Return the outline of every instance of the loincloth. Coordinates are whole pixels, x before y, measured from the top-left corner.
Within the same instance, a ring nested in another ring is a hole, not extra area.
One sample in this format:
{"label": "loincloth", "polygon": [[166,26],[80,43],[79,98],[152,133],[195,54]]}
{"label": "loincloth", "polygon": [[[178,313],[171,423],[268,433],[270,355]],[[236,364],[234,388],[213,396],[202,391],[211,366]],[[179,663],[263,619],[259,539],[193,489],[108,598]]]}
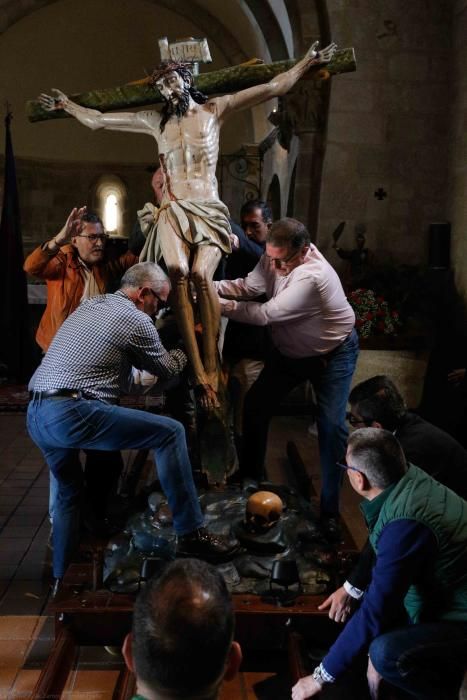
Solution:
{"label": "loincloth", "polygon": [[177,200],[164,200],[159,209],[150,204],[146,204],[143,210],[137,211],[143,233],[146,237],[146,242],[139,257],[140,261],[148,261],[157,262],[162,256],[159,229],[172,232],[177,236],[190,248],[206,245],[213,245],[219,247],[224,254],[231,254],[229,211],[225,204],[219,200],[201,201]]}

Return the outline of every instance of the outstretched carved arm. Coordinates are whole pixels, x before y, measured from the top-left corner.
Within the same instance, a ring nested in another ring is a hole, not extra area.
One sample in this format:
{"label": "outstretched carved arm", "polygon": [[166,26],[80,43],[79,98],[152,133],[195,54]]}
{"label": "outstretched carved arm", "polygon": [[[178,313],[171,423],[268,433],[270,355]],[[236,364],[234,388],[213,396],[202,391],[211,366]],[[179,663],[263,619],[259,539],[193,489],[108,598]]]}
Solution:
{"label": "outstretched carved arm", "polygon": [[54,111],[62,109],[74,117],[84,125],[94,130],[101,129],[116,130],[130,132],[141,132],[152,133],[153,125],[149,122],[158,120],[157,113],[140,112],[138,113],[116,113],[104,114],[98,110],[87,108],[77,104],[68,98],[66,94],[57,89],[52,89],[56,96],[51,96],[44,93],[40,94],[38,99],[43,108],[47,111]]}
{"label": "outstretched carved arm", "polygon": [[295,84],[309,69],[312,65],[321,65],[330,62],[337,48],[336,44],[332,43],[320,51],[318,51],[319,41],[315,41],[305,55],[302,60],[295,64],[290,70],[276,76],[268,85],[273,93],[271,96],[281,96],[287,93]]}
{"label": "outstretched carved arm", "polygon": [[271,98],[281,96],[287,93],[304,74],[309,70],[311,66],[325,64],[332,60],[333,55],[337,49],[337,45],[333,43],[326,47],[322,51],[318,51],[319,42],[314,42],[303,58],[287,71],[276,76],[268,83],[252,87],[218,99],[220,108],[218,113],[226,116],[230,112],[251,107],[261,103]]}

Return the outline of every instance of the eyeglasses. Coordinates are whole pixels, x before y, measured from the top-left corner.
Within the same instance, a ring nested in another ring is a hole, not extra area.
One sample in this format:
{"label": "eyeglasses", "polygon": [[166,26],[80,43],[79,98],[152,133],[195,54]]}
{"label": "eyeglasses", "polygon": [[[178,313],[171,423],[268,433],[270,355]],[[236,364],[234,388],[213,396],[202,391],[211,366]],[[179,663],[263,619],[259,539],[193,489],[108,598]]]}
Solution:
{"label": "eyeglasses", "polygon": [[149,288],[149,289],[158,302],[158,308],[161,309],[165,308],[167,305],[167,301],[162,299],[152,288]]}
{"label": "eyeglasses", "polygon": [[351,412],[347,412],[346,415],[346,419],[350,425],[355,426],[362,425],[367,426],[371,426],[372,421],[365,420],[352,414]]}
{"label": "eyeglasses", "polygon": [[361,470],[357,468],[350,465],[337,462],[336,461],[336,465],[341,468],[345,470],[350,470],[358,472],[363,474],[364,472]]}
{"label": "eyeglasses", "polygon": [[289,256],[283,259],[274,258],[267,256],[269,263],[277,268],[281,268],[285,266],[301,253],[302,249],[292,252]]}
{"label": "eyeglasses", "polygon": [[104,243],[109,237],[107,234],[103,233],[101,234],[78,234],[77,233],[78,237],[82,237],[87,239],[92,243],[96,242],[96,241],[100,240]]}

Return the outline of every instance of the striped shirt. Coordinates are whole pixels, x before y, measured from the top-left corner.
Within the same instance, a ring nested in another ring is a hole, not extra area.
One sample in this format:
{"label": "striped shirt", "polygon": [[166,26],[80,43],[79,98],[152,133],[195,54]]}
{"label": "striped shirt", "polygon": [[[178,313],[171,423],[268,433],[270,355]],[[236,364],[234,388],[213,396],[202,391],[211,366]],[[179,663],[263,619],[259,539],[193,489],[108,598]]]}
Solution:
{"label": "striped shirt", "polygon": [[34,391],[44,391],[55,389],[80,389],[93,398],[104,400],[115,400],[121,392],[121,388],[127,384],[132,366],[163,378],[169,378],[181,372],[188,361],[182,350],[165,351],[155,327],[149,316],[136,308],[135,304],[121,290],[113,294],[101,295],[84,301],[64,322],[56,334],[34,378]]}

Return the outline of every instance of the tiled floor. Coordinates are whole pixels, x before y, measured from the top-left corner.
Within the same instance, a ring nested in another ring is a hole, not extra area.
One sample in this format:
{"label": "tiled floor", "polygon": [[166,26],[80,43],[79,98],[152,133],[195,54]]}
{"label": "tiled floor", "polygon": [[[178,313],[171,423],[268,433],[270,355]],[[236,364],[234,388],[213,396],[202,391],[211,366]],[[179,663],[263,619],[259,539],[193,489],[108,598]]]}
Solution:
{"label": "tiled floor", "polygon": [[[50,529],[47,514],[48,488],[48,472],[40,453],[26,434],[24,414],[0,414],[0,672],[0,698],[28,698],[49,652],[53,638],[53,620],[45,615],[51,574],[49,539]],[[120,661],[101,648],[82,649],[76,668],[70,676],[64,696],[68,698],[89,700],[110,698],[118,673]],[[319,482],[319,474],[313,465],[316,457],[315,439],[308,433],[308,419],[276,419],[268,455],[269,476],[276,481],[285,481],[285,442],[294,439],[313,476],[314,481]],[[258,682],[262,688],[271,674],[246,673],[226,685],[222,695],[224,700],[258,697],[252,687]],[[344,514],[355,512],[355,499],[344,499]],[[358,526],[352,534],[362,539]]]}
{"label": "tiled floor", "polygon": [[[47,516],[48,486],[48,473],[40,453],[30,440],[25,429],[24,414],[0,414],[0,698],[28,698],[51,647],[54,631],[52,618],[45,615],[51,575],[49,537],[50,529]],[[121,662],[102,648],[86,648],[81,651],[75,670],[71,673],[63,696],[72,700],[110,700]],[[269,477],[275,481],[284,483],[286,467],[285,445],[288,440],[295,441],[317,488],[319,489],[319,470],[316,457],[316,439],[308,431],[308,419],[302,418],[276,418],[273,426],[267,460]],[[273,687],[277,680],[272,673],[244,673],[223,689],[222,700],[262,697],[284,697]],[[363,543],[364,533],[353,492],[345,485],[343,501],[343,515],[358,544]]]}

